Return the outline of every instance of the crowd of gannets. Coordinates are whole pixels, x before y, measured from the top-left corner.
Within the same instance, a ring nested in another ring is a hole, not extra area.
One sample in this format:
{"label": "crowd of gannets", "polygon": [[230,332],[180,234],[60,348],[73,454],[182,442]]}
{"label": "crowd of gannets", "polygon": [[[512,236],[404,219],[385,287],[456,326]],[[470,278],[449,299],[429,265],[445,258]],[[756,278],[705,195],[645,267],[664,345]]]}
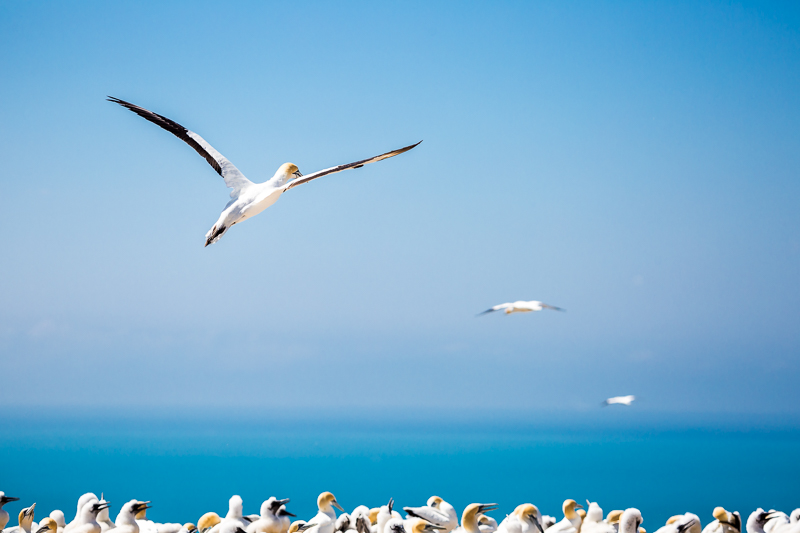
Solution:
{"label": "crowd of gannets", "polygon": [[[0,492],[0,529],[5,533],[179,533],[475,533],[645,533],[642,515],[638,509],[613,510],[606,515],[597,503],[588,501],[586,511],[574,499],[565,500],[562,507],[564,517],[560,522],[551,516],[541,514],[537,506],[527,503],[519,505],[499,523],[487,513],[498,509],[497,504],[472,503],[462,511],[460,523],[455,508],[438,496],[432,496],[423,507],[404,507],[405,517],[395,510],[393,500],[380,507],[370,508],[362,504],[347,514],[331,492],[322,492],[317,499],[318,513],[309,520],[291,520],[296,516],[285,509],[289,499],[269,498],[261,504],[260,514],[244,515],[242,497],[235,495],[229,499],[228,513],[223,518],[214,512],[204,513],[196,523],[155,523],[147,519],[146,513],[151,501],[131,500],[123,504],[114,521],[110,519],[109,511],[111,503],[90,492],[79,497],[74,519],[66,524],[64,512],[56,510],[37,524],[34,520],[35,503],[19,512],[17,526],[6,528],[10,515],[2,508],[7,502],[19,500]],[[673,516],[655,533],[742,533],[740,514],[717,506],[712,513],[714,519],[702,529],[700,517],[690,512]],[[747,533],[800,533],[800,507],[789,515],[775,510],[764,511],[760,508],[751,513],[745,525]],[[337,518],[335,509],[342,511]]]}

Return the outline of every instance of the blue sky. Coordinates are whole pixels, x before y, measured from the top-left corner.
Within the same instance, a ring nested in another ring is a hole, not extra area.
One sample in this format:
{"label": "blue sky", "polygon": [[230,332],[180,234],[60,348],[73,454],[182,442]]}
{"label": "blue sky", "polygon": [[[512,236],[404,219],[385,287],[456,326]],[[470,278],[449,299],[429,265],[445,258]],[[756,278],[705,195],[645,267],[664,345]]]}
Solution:
{"label": "blue sky", "polygon": [[[800,178],[800,49],[798,9],[789,3],[672,2],[402,3],[79,3],[0,3],[0,136],[5,152],[0,198],[5,230],[0,265],[0,403],[21,406],[265,407],[322,411],[363,407],[415,410],[592,411],[606,395],[637,394],[639,411],[800,415]],[[228,200],[222,180],[190,148],[164,131],[103,99],[114,95],[166,115],[203,136],[254,181],[266,180],[286,160],[309,172],[424,140],[418,149],[388,161],[322,179],[285,195],[268,211],[229,232],[218,244],[203,249],[203,238]],[[534,298],[566,308],[568,313],[473,317],[491,304]]]}

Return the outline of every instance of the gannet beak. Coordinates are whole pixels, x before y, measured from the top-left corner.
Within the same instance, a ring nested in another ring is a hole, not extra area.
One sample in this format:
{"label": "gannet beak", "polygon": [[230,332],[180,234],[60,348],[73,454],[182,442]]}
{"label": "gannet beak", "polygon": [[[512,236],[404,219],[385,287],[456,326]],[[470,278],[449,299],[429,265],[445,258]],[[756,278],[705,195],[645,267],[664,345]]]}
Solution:
{"label": "gannet beak", "polygon": [[103,510],[109,508],[111,504],[111,502],[106,501],[106,502],[99,504],[97,508],[99,510]]}
{"label": "gannet beak", "polygon": [[575,508],[579,509],[583,509],[583,506],[581,504],[577,504],[576,502]]}
{"label": "gannet beak", "polygon": [[495,510],[499,507],[498,504],[493,503],[491,504],[480,504],[478,510],[479,513],[483,513]]}
{"label": "gannet beak", "polygon": [[236,528],[236,533],[246,533],[246,531],[239,527]]}
{"label": "gannet beak", "polygon": [[25,510],[24,515],[25,516],[32,516],[34,513],[34,509],[36,505],[36,503],[33,503],[30,507]]}
{"label": "gannet beak", "polygon": [[15,497],[2,496],[4,497],[0,498],[0,503],[4,504],[10,502],[19,500],[19,498]]}
{"label": "gannet beak", "polygon": [[331,503],[332,505],[341,511],[344,512],[344,510],[339,504],[335,498]]}
{"label": "gannet beak", "polygon": [[285,505],[285,504],[290,502],[290,498],[284,498],[286,499],[276,500],[280,507],[280,505]]}
{"label": "gannet beak", "polygon": [[38,533],[43,533],[50,530],[48,526],[42,526],[35,532]]}
{"label": "gannet beak", "polygon": [[298,516],[294,514],[284,509],[284,510],[281,511],[281,515],[284,516],[289,516],[294,517]]}
{"label": "gannet beak", "polygon": [[301,174],[299,170],[295,172],[294,171],[293,175],[298,178],[303,176],[302,173]]}
{"label": "gannet beak", "polygon": [[775,516],[780,516],[780,512],[778,511],[774,511],[776,512],[772,512],[765,515],[765,520],[772,520],[770,519],[777,517]]}

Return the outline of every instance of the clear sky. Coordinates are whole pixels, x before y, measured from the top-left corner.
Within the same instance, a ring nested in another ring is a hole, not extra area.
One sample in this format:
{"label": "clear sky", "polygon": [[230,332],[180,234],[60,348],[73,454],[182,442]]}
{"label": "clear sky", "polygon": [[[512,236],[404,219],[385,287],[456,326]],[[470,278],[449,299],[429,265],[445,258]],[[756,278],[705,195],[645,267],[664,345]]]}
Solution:
{"label": "clear sky", "polygon": [[[195,2],[0,2],[0,134],[4,155],[0,194],[4,238],[0,258],[0,404],[19,406],[269,407],[329,411],[364,406],[407,413],[472,409],[592,412],[606,396],[636,393],[640,412],[800,415],[800,13],[794,3],[726,2],[617,2],[221,3]],[[166,115],[203,136],[254,181],[266,180],[287,160],[306,173],[424,140],[418,148],[393,159],[316,181],[284,195],[277,204],[204,250],[204,236],[227,201],[228,190],[207,163],[177,138],[104,99],[114,95]],[[536,298],[568,311],[474,318],[495,303]]]}

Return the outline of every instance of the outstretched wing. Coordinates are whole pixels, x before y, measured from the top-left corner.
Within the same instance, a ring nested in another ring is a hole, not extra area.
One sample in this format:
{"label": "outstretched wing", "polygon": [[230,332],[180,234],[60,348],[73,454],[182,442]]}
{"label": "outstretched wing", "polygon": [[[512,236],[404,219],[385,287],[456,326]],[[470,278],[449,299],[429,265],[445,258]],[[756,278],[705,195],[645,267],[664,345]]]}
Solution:
{"label": "outstretched wing", "polygon": [[299,185],[306,183],[326,175],[335,173],[352,168],[359,168],[365,165],[395,156],[410,150],[419,145],[422,141],[415,144],[370,158],[343,165],[333,167],[300,177],[291,181],[284,186],[284,192]]}
{"label": "outstretched wing", "polygon": [[505,304],[500,304],[493,307],[482,312],[475,316],[479,316],[483,315],[511,307],[513,305],[510,303],[503,303]]}
{"label": "outstretched wing", "polygon": [[403,510],[410,516],[423,519],[436,526],[444,526],[448,524],[449,518],[444,514],[433,508],[425,506],[426,507],[419,507],[415,508],[411,507],[404,507]]}
{"label": "outstretched wing", "polygon": [[170,119],[141,107],[117,98],[108,96],[107,100],[118,104],[168,131],[188,144],[204,158],[224,180],[227,187],[232,188],[231,197],[252,184],[232,163],[209,144],[200,136]]}
{"label": "outstretched wing", "polygon": [[566,311],[565,309],[554,306],[549,305],[544,303],[541,303],[541,307],[543,308],[552,309],[552,310],[565,312]]}

